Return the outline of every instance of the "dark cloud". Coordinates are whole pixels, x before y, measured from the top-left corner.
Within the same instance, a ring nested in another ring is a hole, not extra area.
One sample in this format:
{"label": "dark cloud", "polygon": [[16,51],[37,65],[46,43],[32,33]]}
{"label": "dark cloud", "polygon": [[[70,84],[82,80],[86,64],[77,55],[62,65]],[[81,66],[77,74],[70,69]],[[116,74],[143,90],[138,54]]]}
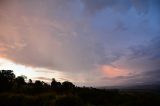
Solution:
{"label": "dark cloud", "polygon": [[90,14],[95,14],[97,12],[106,8],[109,8],[120,11],[126,10],[125,11],[129,9],[130,8],[129,3],[131,3],[127,1],[129,0],[124,0],[126,1],[122,0],[121,1],[119,0],[120,1],[114,0],[80,0],[84,3],[86,11]]}
{"label": "dark cloud", "polygon": [[148,84],[146,83],[155,84],[159,84],[160,82],[160,78],[159,80],[160,76],[160,69],[156,69],[158,70],[151,70],[144,73],[143,75],[146,76],[145,82],[146,81],[145,83]]}
{"label": "dark cloud", "polygon": [[135,9],[140,13],[148,13],[149,9],[149,0],[131,0]]}
{"label": "dark cloud", "polygon": [[[145,44],[130,48],[129,51],[128,55],[126,54],[125,54],[120,57],[124,57],[123,59],[127,59],[125,61],[120,58],[119,60],[116,60],[122,62],[119,64],[125,64],[124,66],[129,70],[133,70],[131,71],[133,74],[125,76],[120,76],[113,78],[116,80],[125,80],[128,82],[126,83],[139,82],[143,82],[143,84],[151,84],[153,83],[158,84],[160,80],[159,79],[160,75],[160,71],[159,67],[160,63],[160,54],[159,56],[160,48],[160,37],[158,36],[149,41]],[[107,79],[106,77],[105,79]]]}
{"label": "dark cloud", "polygon": [[[155,38],[148,42],[148,43],[141,46],[142,45],[135,47],[133,47],[129,50],[131,50],[131,55],[129,56],[129,60],[136,60],[140,61],[142,65],[149,64],[149,67],[154,69],[159,67],[160,59],[160,54],[159,56],[160,48],[160,38],[159,36]],[[142,59],[143,61],[140,60]]]}
{"label": "dark cloud", "polygon": [[126,81],[133,79],[137,79],[137,75],[129,75],[127,76],[119,76],[112,78],[106,77],[102,77],[102,80],[128,80]]}
{"label": "dark cloud", "polygon": [[[122,67],[128,70],[130,72],[126,75],[119,75],[111,78],[108,76],[102,77],[101,79],[105,81],[121,81],[126,84],[136,85],[137,84],[158,84],[160,81],[159,79],[160,75],[160,71],[159,67],[160,63],[160,54],[159,56],[160,50],[160,37],[158,36],[154,38],[146,43],[142,45],[134,46],[124,51],[129,51],[126,53],[124,53],[118,56],[119,57],[114,59],[116,60],[110,63],[116,66],[114,67],[118,67],[116,68]],[[136,83],[133,83],[134,82]]]}
{"label": "dark cloud", "polygon": [[[68,73],[72,73],[72,76],[86,81],[91,80],[91,82],[94,76],[96,81],[102,76],[98,69],[100,67],[109,65],[128,70],[137,74],[118,76],[112,79],[106,77],[104,78],[114,82],[116,80],[134,80],[138,79],[140,82],[148,73],[144,73],[149,71],[158,69],[160,61],[160,38],[158,37],[148,43],[148,41],[156,36],[159,36],[159,28],[157,23],[159,20],[159,10],[159,1],[153,0],[154,1],[144,0],[34,0],[30,1],[26,0],[18,0],[7,2],[5,0],[1,0],[0,3],[0,57],[6,58],[15,62],[16,63],[28,66],[44,68],[44,70],[36,71],[40,73],[53,73],[47,70],[55,70]],[[85,13],[90,14],[87,18]],[[119,72],[123,72],[123,70]]]}
{"label": "dark cloud", "polygon": [[149,0],[81,0],[84,4],[86,10],[89,14],[93,14],[99,11],[104,9],[109,8],[115,11],[119,11],[117,12],[123,11],[121,12],[127,11],[131,8],[135,8],[139,13],[147,13],[149,9]]}

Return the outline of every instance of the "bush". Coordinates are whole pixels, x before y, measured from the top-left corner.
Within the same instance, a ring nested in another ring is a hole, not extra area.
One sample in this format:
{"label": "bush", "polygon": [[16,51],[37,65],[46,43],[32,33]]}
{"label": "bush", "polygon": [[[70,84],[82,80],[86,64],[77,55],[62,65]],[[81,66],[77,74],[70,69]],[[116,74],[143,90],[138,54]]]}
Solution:
{"label": "bush", "polygon": [[59,97],[56,101],[56,106],[84,106],[84,105],[81,99],[75,96],[66,96],[62,97]]}

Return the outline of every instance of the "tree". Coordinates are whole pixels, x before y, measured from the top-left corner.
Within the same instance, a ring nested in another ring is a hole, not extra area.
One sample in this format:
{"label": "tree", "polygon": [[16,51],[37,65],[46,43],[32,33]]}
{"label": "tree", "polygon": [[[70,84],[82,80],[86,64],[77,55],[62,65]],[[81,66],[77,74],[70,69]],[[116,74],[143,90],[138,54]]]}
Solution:
{"label": "tree", "polygon": [[55,78],[53,78],[51,84],[51,88],[58,89],[56,88],[61,88],[61,83],[56,81]]}
{"label": "tree", "polygon": [[39,80],[36,80],[34,84],[34,88],[35,92],[41,92],[43,89],[43,82]]}
{"label": "tree", "polygon": [[22,76],[18,76],[15,80],[15,82],[19,88],[19,86],[24,86],[26,84],[25,79],[27,79],[27,77],[23,75]]}
{"label": "tree", "polygon": [[30,78],[28,84],[30,85],[34,84],[33,83],[31,79]]}
{"label": "tree", "polygon": [[47,90],[50,88],[50,85],[45,82],[42,81],[43,85],[43,88]]}
{"label": "tree", "polygon": [[72,83],[68,81],[66,81],[62,83],[62,88],[66,89],[70,89],[75,88],[75,85]]}
{"label": "tree", "polygon": [[12,70],[0,70],[0,82],[1,86],[0,84],[1,88],[0,86],[0,91],[3,91],[11,89],[12,85],[13,87],[14,78],[15,80],[15,75]]}

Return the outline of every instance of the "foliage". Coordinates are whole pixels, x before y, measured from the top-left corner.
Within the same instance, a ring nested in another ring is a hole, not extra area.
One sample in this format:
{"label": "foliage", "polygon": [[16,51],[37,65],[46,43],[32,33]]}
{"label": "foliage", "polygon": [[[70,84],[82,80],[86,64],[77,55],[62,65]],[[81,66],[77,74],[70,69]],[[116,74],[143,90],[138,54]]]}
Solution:
{"label": "foliage", "polygon": [[26,77],[25,76],[21,76],[15,77],[15,76],[12,70],[1,70],[0,73],[0,106],[160,106],[160,92],[158,91],[145,91],[141,92],[137,91],[122,91],[115,89],[108,90],[84,87],[75,87],[75,85],[71,82],[67,81],[61,82],[63,83],[56,81],[53,77],[51,84],[48,84],[42,81],[36,80],[34,83],[30,78],[28,82],[25,82]]}
{"label": "foliage", "polygon": [[5,91],[11,89],[12,85],[13,87],[13,81],[14,83],[15,76],[12,70],[1,70],[0,73],[0,81],[1,87],[0,88],[0,92]]}

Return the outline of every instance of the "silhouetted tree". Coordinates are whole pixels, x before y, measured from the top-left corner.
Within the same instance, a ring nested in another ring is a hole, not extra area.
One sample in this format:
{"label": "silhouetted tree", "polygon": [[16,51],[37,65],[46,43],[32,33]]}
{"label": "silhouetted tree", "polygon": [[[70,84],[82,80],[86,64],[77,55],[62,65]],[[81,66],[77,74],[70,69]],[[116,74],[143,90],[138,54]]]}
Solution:
{"label": "silhouetted tree", "polygon": [[[0,106],[52,106],[103,106],[160,106],[160,98],[159,87],[158,90],[153,90],[149,91],[144,89],[144,91],[141,90],[137,92],[138,88],[136,92],[131,90],[121,91],[115,89],[115,90],[98,89],[90,87],[76,87],[75,89],[75,85],[72,82],[66,81],[62,83],[58,82],[54,79],[52,79],[51,86],[48,84],[42,81],[36,80],[34,84],[30,78],[28,83],[25,82],[26,77],[24,76],[18,76],[16,79],[12,70],[0,70]],[[53,88],[57,88],[53,90],[52,91]],[[63,88],[64,89],[59,89],[59,88]],[[51,87],[52,85],[52,89],[50,89]]]}
{"label": "silhouetted tree", "polygon": [[72,83],[68,81],[66,81],[62,83],[62,88],[65,89],[70,89],[75,88],[75,85]]}
{"label": "silhouetted tree", "polygon": [[33,83],[31,79],[30,80],[29,78],[28,85],[33,85]]}
{"label": "silhouetted tree", "polygon": [[61,88],[61,83],[56,81],[53,77],[51,84],[51,88],[58,89],[56,88]]}
{"label": "silhouetted tree", "polygon": [[43,82],[38,80],[36,80],[34,84],[34,89],[36,93],[39,92],[41,92],[43,89]]}
{"label": "silhouetted tree", "polygon": [[25,79],[27,79],[27,77],[23,75],[21,76],[19,76],[15,78],[13,87],[12,88],[13,91],[18,92],[25,92],[27,90],[26,85]]}
{"label": "silhouetted tree", "polygon": [[42,81],[43,85],[43,88],[46,90],[50,89],[50,85],[49,84]]}
{"label": "silhouetted tree", "polygon": [[15,80],[15,75],[12,70],[0,70],[0,91],[3,91],[11,89],[11,87],[13,86],[14,78]]}
{"label": "silhouetted tree", "polygon": [[18,76],[15,80],[15,82],[19,88],[19,86],[24,86],[26,84],[25,79],[27,79],[27,77],[23,75],[22,76]]}

